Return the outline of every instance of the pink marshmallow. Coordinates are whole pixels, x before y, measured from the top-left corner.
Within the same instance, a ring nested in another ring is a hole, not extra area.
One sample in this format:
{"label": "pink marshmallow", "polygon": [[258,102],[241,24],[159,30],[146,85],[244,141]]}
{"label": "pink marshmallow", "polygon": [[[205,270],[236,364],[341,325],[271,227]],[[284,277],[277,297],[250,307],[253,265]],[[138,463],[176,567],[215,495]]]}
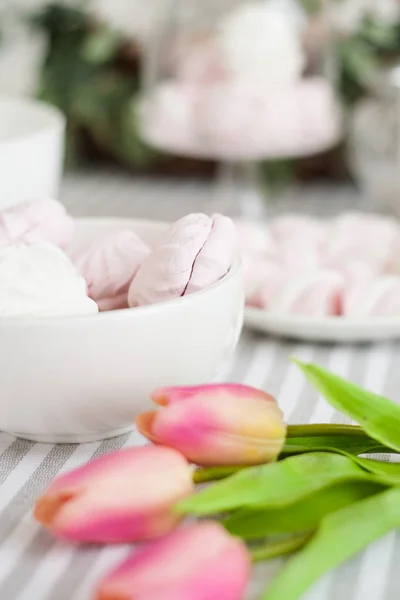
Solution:
{"label": "pink marshmallow", "polygon": [[[333,89],[329,82],[323,77],[309,77],[302,80],[287,94],[283,89],[281,93],[271,97],[271,104],[267,107],[265,124],[273,140],[273,130],[278,143],[275,148],[276,156],[304,156],[311,155],[333,146],[338,142],[341,130],[340,111]],[[267,156],[274,157],[273,147],[271,144],[271,151]]]}
{"label": "pink marshmallow", "polygon": [[286,244],[290,245],[294,239],[303,241],[305,244],[319,246],[323,243],[327,235],[327,227],[321,222],[316,219],[306,216],[289,213],[285,215],[274,219],[269,223],[269,230],[272,237],[277,244]]}
{"label": "pink marshmallow", "polygon": [[147,141],[156,147],[186,154],[195,152],[196,148],[193,136],[194,100],[196,96],[196,90],[189,85],[172,82],[168,82],[161,85],[148,97],[141,104],[140,115],[142,134]]}
{"label": "pink marshmallow", "polygon": [[75,227],[73,218],[68,215],[65,208],[60,202],[51,199],[43,198],[41,199],[29,200],[6,209],[0,212],[0,246],[19,243],[30,244],[48,242],[61,247],[66,247],[73,237]]}
{"label": "pink marshmallow", "polygon": [[321,248],[326,235],[326,227],[316,219],[304,216],[293,214],[288,214],[271,221],[269,228],[270,234],[276,245],[276,260],[289,269],[310,269],[318,266],[321,262]]}
{"label": "pink marshmallow", "polygon": [[150,253],[150,249],[132,230],[120,230],[98,241],[84,250],[75,260],[75,264],[79,272],[85,279],[87,283],[89,296],[96,301],[102,311],[128,307],[128,293],[129,287],[144,260]]}
{"label": "pink marshmallow", "polygon": [[356,258],[349,258],[346,260],[326,261],[323,266],[340,274],[344,279],[346,286],[349,286],[357,283],[368,282],[375,278],[380,273],[374,264],[369,263],[364,260]]}
{"label": "pink marshmallow", "polygon": [[342,296],[344,288],[344,280],[340,275],[334,272],[326,270],[317,269],[303,272],[297,272],[290,276],[271,297],[268,307],[271,313],[320,318],[328,316],[335,316],[341,313]]}
{"label": "pink marshmallow", "polygon": [[228,81],[203,88],[203,93],[197,98],[196,107],[196,120],[194,124],[194,137],[197,141],[197,145],[207,154],[212,157],[223,157],[227,159],[249,159],[263,156],[264,138],[260,133],[259,120],[265,104],[268,90],[258,85],[250,85],[246,82],[226,80]]}
{"label": "pink marshmallow", "polygon": [[177,68],[177,78],[179,81],[193,85],[199,85],[206,86],[217,81],[224,79],[227,75],[227,70],[214,36],[209,35],[190,39],[185,42],[181,43],[177,49],[177,56],[176,60]]}
{"label": "pink marshmallow", "polygon": [[239,251],[242,257],[250,254],[251,256],[264,257],[273,255],[275,250],[275,244],[266,226],[266,225],[251,221],[241,220],[239,219],[234,221],[236,228],[238,241]]}
{"label": "pink marshmallow", "polygon": [[391,269],[394,254],[398,249],[400,237],[400,231],[397,223],[390,219],[373,215],[358,213],[350,213],[341,216],[333,222],[325,249],[326,259],[330,261],[362,260],[370,264],[373,270],[383,272]]}
{"label": "pink marshmallow", "polygon": [[194,262],[191,276],[184,294],[187,295],[208,287],[226,275],[232,264],[237,251],[237,238],[236,229],[231,219],[221,215],[216,214],[212,216],[213,222],[212,228],[209,237],[199,252]]}
{"label": "pink marshmallow", "polygon": [[203,214],[191,214],[175,222],[168,230],[159,246],[144,261],[130,287],[128,300],[130,307],[145,305],[170,300],[198,290],[214,283],[224,276],[231,266],[235,252],[235,246],[234,242],[235,230],[232,222],[228,218],[217,215],[211,218]]}
{"label": "pink marshmallow", "polygon": [[251,82],[233,78],[204,89],[197,99],[196,105],[195,136],[204,154],[227,159],[255,159],[310,155],[334,145],[338,141],[340,131],[339,110],[330,84],[323,78],[307,78],[289,86],[272,88],[257,81]]}
{"label": "pink marshmallow", "polygon": [[270,304],[271,299],[280,288],[288,276],[288,271],[276,262],[265,260],[256,261],[250,260],[247,268],[245,262],[244,278],[245,282],[246,304],[253,307],[264,309],[268,309]]}
{"label": "pink marshmallow", "polygon": [[256,255],[244,254],[241,258],[243,273],[243,283],[245,296],[247,305],[261,308],[258,295],[264,281],[272,269],[278,267],[269,260]]}
{"label": "pink marshmallow", "polygon": [[304,240],[294,239],[292,243],[288,242],[277,246],[276,259],[283,267],[291,269],[310,269],[319,266],[321,256],[317,246],[305,238]]}
{"label": "pink marshmallow", "polygon": [[142,130],[146,139],[155,146],[198,157],[219,158],[242,160],[310,155],[333,145],[337,142],[340,130],[339,113],[331,86],[324,78],[306,78],[284,87],[273,87],[257,80],[250,80],[227,75],[210,50],[208,58],[202,51],[185,59],[178,69],[178,79],[163,83],[150,94],[142,104],[141,113]]}
{"label": "pink marshmallow", "polygon": [[400,317],[400,277],[392,275],[386,275],[368,282],[365,281],[349,287],[344,295],[343,312],[345,316],[358,318],[369,317]]}

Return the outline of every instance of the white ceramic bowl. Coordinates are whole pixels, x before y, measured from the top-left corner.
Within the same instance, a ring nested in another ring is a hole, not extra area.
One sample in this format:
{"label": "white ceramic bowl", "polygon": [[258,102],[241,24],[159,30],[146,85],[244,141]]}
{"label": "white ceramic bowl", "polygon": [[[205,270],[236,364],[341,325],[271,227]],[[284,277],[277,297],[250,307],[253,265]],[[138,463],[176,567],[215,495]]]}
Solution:
{"label": "white ceramic bowl", "polygon": [[[81,316],[34,318],[0,319],[0,429],[28,439],[51,442],[81,442],[102,439],[126,432],[131,428],[137,413],[150,407],[149,393],[158,386],[197,384],[209,380],[232,354],[239,338],[243,319],[243,300],[240,266],[238,262],[220,282],[200,292],[175,300],[150,306]],[[75,252],[83,243],[122,227],[132,229],[153,245],[166,224],[118,219],[78,219],[77,236],[69,252]]]}
{"label": "white ceramic bowl", "polygon": [[65,119],[59,111],[41,102],[25,99],[0,96],[0,210],[6,207],[30,198],[41,196],[57,197],[61,175],[64,151],[64,141]]}

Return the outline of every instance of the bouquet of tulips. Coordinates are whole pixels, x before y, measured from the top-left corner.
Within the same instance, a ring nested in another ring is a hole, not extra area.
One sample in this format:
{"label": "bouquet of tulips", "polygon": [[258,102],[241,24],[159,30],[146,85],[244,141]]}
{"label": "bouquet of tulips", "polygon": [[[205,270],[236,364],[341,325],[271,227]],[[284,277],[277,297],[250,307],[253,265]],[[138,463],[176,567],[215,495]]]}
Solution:
{"label": "bouquet of tulips", "polygon": [[[265,392],[237,384],[222,384],[157,390],[151,397],[161,408],[138,416],[137,428],[154,444],[108,454],[56,479],[37,501],[34,516],[56,536],[77,543],[112,544],[142,542],[125,561],[101,581],[95,594],[95,600],[242,600],[251,575],[251,563],[286,555],[292,555],[263,594],[262,600],[296,600],[318,578],[400,524],[400,464],[383,462],[361,456],[377,452],[400,453],[400,406],[385,398],[366,391],[315,365],[306,365],[296,361],[308,379],[333,406],[360,425],[296,425],[286,427],[275,399]],[[188,523],[182,523],[183,517],[192,517]],[[197,490],[196,484],[210,483]]]}

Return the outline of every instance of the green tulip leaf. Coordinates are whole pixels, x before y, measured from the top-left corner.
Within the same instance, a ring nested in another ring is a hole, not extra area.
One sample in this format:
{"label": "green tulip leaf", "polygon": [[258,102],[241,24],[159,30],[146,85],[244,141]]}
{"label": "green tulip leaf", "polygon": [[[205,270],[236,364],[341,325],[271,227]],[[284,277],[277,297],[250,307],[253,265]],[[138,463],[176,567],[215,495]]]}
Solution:
{"label": "green tulip leaf", "polygon": [[382,485],[367,481],[348,481],[319,490],[309,497],[300,500],[288,506],[272,508],[242,509],[232,514],[223,521],[223,525],[231,534],[248,540],[261,538],[272,535],[306,532],[309,530],[316,529],[322,519],[327,515],[360,500],[378,493],[385,489]]}
{"label": "green tulip leaf", "polygon": [[[335,448],[333,439],[331,446],[321,447],[316,446],[314,447],[310,443],[310,447],[290,445],[285,446],[285,451],[291,456],[298,454],[303,454],[307,452],[327,452],[339,454],[348,458],[363,469],[376,476],[381,481],[383,485],[400,485],[400,463],[396,462],[386,462],[358,456],[358,454],[364,454],[370,452],[395,452],[391,449],[388,449],[384,446],[377,446],[374,448],[371,446],[368,451],[365,444],[363,452],[354,452],[357,446],[349,441],[349,448],[345,450],[345,443],[341,448],[337,443]],[[311,438],[317,441],[318,438]],[[306,441],[306,438],[301,439]],[[359,451],[362,446],[360,445]]]}
{"label": "green tulip leaf", "polygon": [[340,377],[329,372],[323,368],[312,364],[305,364],[296,359],[294,359],[309,380],[325,397],[332,406],[357,422],[368,435],[382,444],[400,452],[400,406],[384,397],[365,390],[354,384],[345,380]]}
{"label": "green tulip leaf", "polygon": [[[391,485],[395,486],[400,485],[400,463],[396,462],[386,462],[358,456],[359,452],[357,454],[353,454],[337,446],[336,447],[330,446],[332,447],[316,447],[307,449],[306,447],[296,446],[292,446],[293,452],[291,455],[309,452],[326,452],[335,453],[346,457],[350,459],[359,466],[370,473],[377,476],[378,480],[382,482],[383,485]],[[370,448],[370,452],[384,451],[387,452],[386,447],[381,446],[374,449]],[[366,451],[361,453],[366,453]]]}
{"label": "green tulip leaf", "polygon": [[322,521],[318,530],[309,543],[292,558],[286,564],[274,579],[261,600],[298,600],[303,593],[320,577],[326,572],[344,562],[362,550],[369,544],[378,539],[393,529],[400,526],[400,488],[393,488],[376,495],[352,504],[325,517]]}
{"label": "green tulip leaf", "polygon": [[338,452],[342,451],[348,454],[353,455],[368,454],[382,452],[394,452],[393,449],[389,449],[378,442],[365,435],[365,437],[348,435],[350,436],[322,436],[294,438],[287,439],[280,456],[281,459],[292,455],[315,451]]}
{"label": "green tulip leaf", "polygon": [[259,504],[271,507],[278,507],[287,505],[310,496],[317,491],[329,486],[345,481],[371,481],[387,483],[388,478],[385,474],[377,476],[355,463],[352,457],[342,456],[338,454],[321,452],[297,455],[275,463],[243,469],[235,474],[204,489],[198,493],[180,502],[175,509],[186,514],[207,515]]}
{"label": "green tulip leaf", "polygon": [[379,481],[395,486],[400,485],[400,463],[392,463],[352,456],[352,460],[361,467],[378,477]]}

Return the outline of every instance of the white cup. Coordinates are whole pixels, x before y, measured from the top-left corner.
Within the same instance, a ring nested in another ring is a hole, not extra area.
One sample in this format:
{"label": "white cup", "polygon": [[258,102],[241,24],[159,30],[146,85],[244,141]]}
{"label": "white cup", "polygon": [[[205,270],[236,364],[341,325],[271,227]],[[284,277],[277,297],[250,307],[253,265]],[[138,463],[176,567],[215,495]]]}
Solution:
{"label": "white cup", "polygon": [[0,209],[16,204],[27,199],[46,196],[56,198],[58,194],[61,177],[64,154],[65,118],[57,109],[38,101],[28,99],[0,96]]}

